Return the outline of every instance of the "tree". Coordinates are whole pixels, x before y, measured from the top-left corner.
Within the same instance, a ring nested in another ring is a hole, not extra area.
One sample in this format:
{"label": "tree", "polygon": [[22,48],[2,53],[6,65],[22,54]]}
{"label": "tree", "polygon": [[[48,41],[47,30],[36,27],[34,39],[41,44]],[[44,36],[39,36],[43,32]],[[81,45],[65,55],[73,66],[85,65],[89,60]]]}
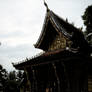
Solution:
{"label": "tree", "polygon": [[10,71],[8,75],[8,78],[6,82],[5,89],[4,91],[7,92],[20,92],[18,91],[18,87],[17,76],[16,71]]}
{"label": "tree", "polygon": [[5,70],[1,64],[0,67],[0,92],[2,91],[5,92],[19,92],[19,86],[22,82],[22,80],[23,80],[25,76],[24,77],[24,72],[19,71],[15,72],[17,71],[10,71],[9,74],[6,70],[6,68]]}
{"label": "tree", "polygon": [[15,71],[10,71],[8,75],[8,79],[11,80],[16,80],[17,76]]}
{"label": "tree", "polygon": [[14,80],[7,80],[6,83],[5,87],[4,92],[19,92],[18,89],[18,85],[17,87],[18,83]]}
{"label": "tree", "polygon": [[6,68],[5,70],[1,64],[0,67],[0,84],[2,87],[3,89],[6,84],[5,83],[7,79],[8,74],[6,70]]}
{"label": "tree", "polygon": [[92,44],[92,5],[91,5],[87,7],[85,11],[83,16],[82,17],[83,21],[84,19],[84,24],[86,27],[86,32],[85,30],[84,34],[86,38],[86,39],[91,46]]}
{"label": "tree", "polygon": [[84,24],[86,27],[86,33],[88,34],[92,32],[92,5],[91,5],[87,7],[85,11],[83,16],[82,17],[83,21],[84,19]]}
{"label": "tree", "polygon": [[17,73],[17,81],[20,82],[22,81],[20,80],[22,80],[24,76],[22,75],[24,75],[23,72],[19,71]]}
{"label": "tree", "polygon": [[19,71],[18,72],[14,71],[10,71],[8,74],[8,78],[6,82],[5,89],[4,91],[7,92],[19,92],[19,86],[24,76],[23,77],[23,72]]}

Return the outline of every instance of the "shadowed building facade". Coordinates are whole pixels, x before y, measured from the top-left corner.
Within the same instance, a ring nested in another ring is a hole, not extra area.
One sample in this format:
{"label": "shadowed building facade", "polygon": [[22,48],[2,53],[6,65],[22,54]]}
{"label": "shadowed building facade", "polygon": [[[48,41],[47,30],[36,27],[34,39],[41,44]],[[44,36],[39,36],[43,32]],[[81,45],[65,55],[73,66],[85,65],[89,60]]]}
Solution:
{"label": "shadowed building facade", "polygon": [[52,11],[48,9],[47,10],[47,11],[43,26],[42,31],[38,40],[36,44],[35,43],[35,48],[37,48],[43,50],[43,53],[33,58],[25,60],[25,62],[17,63],[18,64],[13,64],[14,67],[19,70],[23,70],[26,72],[27,76],[27,83],[28,87],[27,91],[30,92],[92,92],[92,70],[91,72],[92,59],[91,55],[92,49],[91,47],[85,39],[85,38],[81,30],[78,29],[71,24],[61,18]]}

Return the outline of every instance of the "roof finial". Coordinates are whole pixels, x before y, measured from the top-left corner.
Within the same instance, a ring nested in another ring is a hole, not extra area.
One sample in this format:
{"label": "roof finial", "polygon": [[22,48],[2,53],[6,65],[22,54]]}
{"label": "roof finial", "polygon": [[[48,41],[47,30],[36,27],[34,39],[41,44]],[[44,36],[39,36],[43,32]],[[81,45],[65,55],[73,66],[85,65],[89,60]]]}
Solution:
{"label": "roof finial", "polygon": [[47,3],[46,4],[45,0],[43,0],[44,2],[44,4],[47,9],[48,12],[49,9]]}

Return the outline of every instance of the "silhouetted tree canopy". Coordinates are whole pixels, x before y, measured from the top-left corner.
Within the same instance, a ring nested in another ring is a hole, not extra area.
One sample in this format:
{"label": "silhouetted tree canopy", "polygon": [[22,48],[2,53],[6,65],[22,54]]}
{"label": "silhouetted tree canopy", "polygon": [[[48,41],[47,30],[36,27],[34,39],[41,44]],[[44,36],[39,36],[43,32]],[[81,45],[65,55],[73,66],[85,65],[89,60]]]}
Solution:
{"label": "silhouetted tree canopy", "polygon": [[5,92],[19,92],[19,85],[23,77],[23,73],[21,71],[15,72],[17,71],[10,71],[8,74],[8,80],[6,81]]}
{"label": "silhouetted tree canopy", "polygon": [[20,69],[17,73],[17,81],[20,82],[24,76],[23,72],[21,72]]}
{"label": "silhouetted tree canopy", "polygon": [[21,82],[22,79],[24,79],[24,73],[20,71],[15,72],[17,71],[10,71],[9,74],[6,70],[6,68],[5,70],[1,64],[0,66],[0,92],[2,91],[5,92],[19,92],[19,86]]}
{"label": "silhouetted tree canopy", "polygon": [[92,5],[91,5],[87,7],[85,11],[83,17],[82,15],[83,22],[84,20],[84,24],[86,27],[86,31],[84,33],[86,37],[86,38],[90,45],[92,45]]}
{"label": "silhouetted tree canopy", "polygon": [[8,75],[8,79],[11,80],[16,80],[16,76],[17,78],[16,73],[15,71],[10,71]]}
{"label": "silhouetted tree canopy", "polygon": [[8,72],[7,74],[6,68],[5,70],[1,64],[0,66],[0,85],[2,85],[2,87],[5,86],[5,81],[6,83]]}
{"label": "silhouetted tree canopy", "polygon": [[92,5],[91,5],[87,7],[85,11],[83,17],[82,15],[82,19],[84,20],[84,25],[86,26],[86,30],[87,34],[91,33],[92,31]]}

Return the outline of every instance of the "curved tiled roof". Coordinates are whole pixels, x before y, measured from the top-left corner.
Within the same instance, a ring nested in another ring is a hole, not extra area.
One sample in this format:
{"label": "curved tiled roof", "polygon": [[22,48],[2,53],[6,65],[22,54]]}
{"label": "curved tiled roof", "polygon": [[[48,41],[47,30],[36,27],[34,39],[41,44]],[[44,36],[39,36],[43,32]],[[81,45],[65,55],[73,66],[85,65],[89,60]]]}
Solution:
{"label": "curved tiled roof", "polygon": [[74,52],[70,50],[57,50],[55,51],[49,51],[42,54],[36,57],[29,59],[27,59],[24,61],[13,64],[13,65],[16,69],[20,69],[20,70],[27,67],[41,65],[42,64],[46,64],[55,62],[59,60],[59,59],[63,60],[67,58],[69,58],[75,56],[73,57],[79,56],[80,53],[78,51]]}
{"label": "curved tiled roof", "polygon": [[48,34],[48,36],[46,39],[45,35],[46,37],[46,33],[48,30],[47,26],[48,28],[49,25],[49,21],[51,23],[53,27],[57,32],[59,34],[64,33],[62,34],[71,40],[78,40],[76,39],[80,40],[79,39],[85,40],[84,37],[83,33],[81,32],[83,31],[81,31],[75,27],[71,24],[66,21],[65,21],[57,15],[52,11],[49,10],[46,15],[42,30],[41,34],[36,44],[35,43],[35,47],[40,49],[45,50],[43,44],[46,44],[43,42],[47,41],[45,40],[50,38],[47,38],[51,36]]}
{"label": "curved tiled roof", "polygon": [[[41,48],[39,49],[47,50],[44,48],[49,44],[46,44],[45,43],[47,42],[45,42],[46,40],[44,39],[49,39],[50,37],[50,35],[45,32],[49,31],[47,29],[49,21],[50,22],[52,27],[53,27],[55,31],[59,34],[64,33],[62,34],[68,38],[73,41],[73,43],[79,44],[77,45],[82,49],[78,50],[74,50],[74,48],[72,49],[64,50],[66,49],[61,50],[61,49],[54,51],[46,51],[46,52],[41,54],[38,56],[34,57],[30,59],[26,59],[26,60],[13,65],[16,69],[20,69],[20,70],[25,68],[26,67],[30,67],[30,65],[33,66],[37,65],[51,63],[52,61],[52,63],[57,61],[59,60],[63,61],[61,60],[65,61],[66,59],[80,57],[82,56],[80,55],[84,54],[84,51],[87,55],[87,52],[90,52],[90,49],[91,49],[92,52],[92,48],[89,47],[88,43],[87,42],[84,37],[83,33],[78,29],[71,24],[69,24],[69,23],[65,21],[57,15],[51,11],[49,10],[46,15],[42,31],[40,36],[36,44],[35,45],[36,48]],[[41,45],[45,44],[44,47]],[[45,36],[47,35],[48,37]],[[81,53],[82,51],[82,54],[80,54]]]}

